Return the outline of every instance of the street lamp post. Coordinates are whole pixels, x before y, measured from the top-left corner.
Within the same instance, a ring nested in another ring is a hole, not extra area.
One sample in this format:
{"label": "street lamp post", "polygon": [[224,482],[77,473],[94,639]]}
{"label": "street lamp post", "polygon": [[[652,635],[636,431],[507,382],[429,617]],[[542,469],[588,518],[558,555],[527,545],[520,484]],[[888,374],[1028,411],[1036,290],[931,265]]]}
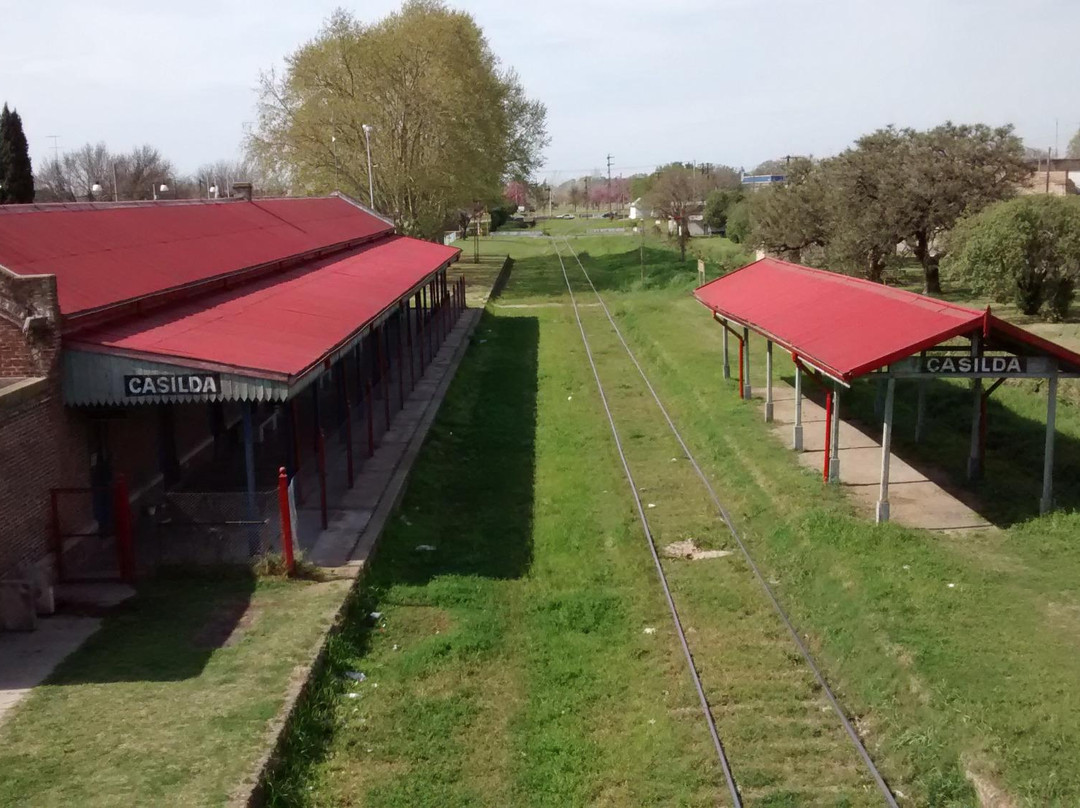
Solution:
{"label": "street lamp post", "polygon": [[163,182],[159,184],[152,184],[152,192],[154,201],[158,200],[158,193],[159,191],[163,193],[169,191],[169,186]]}
{"label": "street lamp post", "polygon": [[369,205],[374,211],[373,184],[372,161],[371,155],[370,136],[373,127],[367,124],[363,124],[362,129],[365,136],[367,156],[368,175],[369,183]]}

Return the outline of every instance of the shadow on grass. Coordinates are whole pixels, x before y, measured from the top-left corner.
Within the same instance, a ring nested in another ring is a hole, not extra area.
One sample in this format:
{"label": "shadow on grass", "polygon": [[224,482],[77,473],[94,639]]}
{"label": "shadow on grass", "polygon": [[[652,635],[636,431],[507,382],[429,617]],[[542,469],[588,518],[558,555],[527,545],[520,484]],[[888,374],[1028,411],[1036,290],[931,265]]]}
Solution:
{"label": "shadow on grass", "polygon": [[[163,574],[140,584],[137,596],[108,611],[100,629],[75,653],[62,662],[47,680],[48,684],[61,686],[94,683],[178,681],[200,676],[215,650],[230,642],[238,625],[250,617],[249,606],[257,582],[250,573],[225,568],[182,574]],[[0,666],[0,690],[12,686],[4,677]]]}
{"label": "shadow on grass", "polygon": [[[973,404],[970,388],[937,380],[927,382],[923,441],[915,444],[914,437],[917,409],[917,382],[899,381],[896,388],[893,445],[897,455],[972,507],[993,524],[1004,527],[1038,516],[1042,485],[1043,456],[1046,428],[1046,394],[1044,386],[1039,392],[1003,387],[988,399],[986,452],[983,478],[973,486],[966,484]],[[1055,437],[1054,498],[1057,508],[1080,509],[1080,440],[1059,430]],[[880,417],[874,414],[878,388],[873,380],[860,380],[844,396],[845,417],[854,418],[862,429],[880,441]],[[1059,400],[1059,423],[1070,415],[1066,404]]]}
{"label": "shadow on grass", "polygon": [[324,660],[286,733],[280,761],[265,784],[267,803],[279,806],[307,805],[310,798],[307,788],[315,769],[325,759],[333,741],[338,707],[349,680],[346,674],[362,663],[378,623],[370,614],[401,600],[400,586],[409,587],[404,598],[445,603],[459,598],[466,602],[475,590],[474,578],[513,579],[526,575],[532,563],[532,545],[539,330],[538,320],[530,317],[501,317],[485,313],[415,466],[400,511],[388,523],[366,577],[349,602],[345,619],[330,639]]}

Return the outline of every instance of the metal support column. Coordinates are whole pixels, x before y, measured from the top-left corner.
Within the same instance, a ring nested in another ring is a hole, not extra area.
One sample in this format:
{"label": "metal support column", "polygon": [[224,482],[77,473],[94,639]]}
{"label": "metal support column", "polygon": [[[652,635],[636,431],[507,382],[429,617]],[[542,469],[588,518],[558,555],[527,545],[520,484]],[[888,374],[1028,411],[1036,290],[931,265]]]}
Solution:
{"label": "metal support column", "polygon": [[1056,408],[1058,381],[1055,368],[1055,374],[1050,377],[1048,387],[1047,418],[1044,454],[1044,465],[1042,495],[1040,502],[1040,514],[1046,514],[1053,508],[1053,471],[1056,424]]}
{"label": "metal support column", "polygon": [[765,421],[770,424],[773,420],[773,413],[774,409],[773,396],[773,344],[771,340],[767,340],[766,345],[766,391],[765,414]]}
{"label": "metal support column", "polygon": [[[246,485],[246,520],[251,523],[258,521],[258,516],[256,504],[255,485],[254,439],[253,430],[253,402],[242,402],[242,425],[244,449]],[[249,555],[254,556],[260,552],[258,529],[253,525],[249,528]]]}
{"label": "metal support column", "polygon": [[[982,379],[977,378],[972,380],[973,409],[970,450],[967,467],[967,477],[969,482],[976,482],[981,476],[980,448],[982,429],[981,425],[983,408]],[[980,356],[982,352],[981,335],[976,334],[972,337],[971,354],[974,358]]]}
{"label": "metal support column", "polygon": [[839,448],[840,440],[840,387],[836,385],[833,392],[832,410],[831,449],[831,455],[829,463],[829,481],[838,483],[840,478]]}
{"label": "metal support column", "polygon": [[796,364],[795,371],[795,420],[793,428],[793,449],[798,452],[803,450],[802,398],[802,372],[800,367]]}
{"label": "metal support column", "polygon": [[722,333],[723,349],[723,379],[727,380],[730,379],[731,371],[729,353],[729,331],[727,321],[723,319],[722,323],[723,329]]}
{"label": "metal support column", "polygon": [[923,380],[917,381],[917,406],[915,432],[914,439],[916,443],[921,442],[925,431],[925,421],[926,389],[927,383]]}
{"label": "metal support column", "polygon": [[750,379],[750,370],[751,366],[750,355],[749,329],[744,327],[742,347],[744,353],[743,396],[744,399],[751,399],[752,387]]}
{"label": "metal support column", "polygon": [[879,497],[876,508],[876,523],[888,522],[890,516],[889,509],[889,479],[895,391],[895,379],[891,377],[887,379],[883,415],[882,450],[881,471]]}

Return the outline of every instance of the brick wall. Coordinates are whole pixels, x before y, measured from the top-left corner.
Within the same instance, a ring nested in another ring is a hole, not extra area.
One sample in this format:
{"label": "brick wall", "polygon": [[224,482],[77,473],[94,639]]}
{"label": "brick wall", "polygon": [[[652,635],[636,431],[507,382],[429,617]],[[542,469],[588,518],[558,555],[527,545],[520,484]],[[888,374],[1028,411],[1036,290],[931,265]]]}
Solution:
{"label": "brick wall", "polygon": [[13,402],[10,395],[0,396],[0,577],[11,574],[20,562],[36,563],[49,555],[50,548],[50,523],[49,490],[54,487],[85,486],[89,484],[86,451],[87,443],[80,419],[71,417],[62,404],[58,382],[54,379],[42,382],[37,389]]}
{"label": "brick wall", "polygon": [[17,276],[0,266],[0,377],[50,376],[55,372],[59,358],[61,331],[55,276]]}

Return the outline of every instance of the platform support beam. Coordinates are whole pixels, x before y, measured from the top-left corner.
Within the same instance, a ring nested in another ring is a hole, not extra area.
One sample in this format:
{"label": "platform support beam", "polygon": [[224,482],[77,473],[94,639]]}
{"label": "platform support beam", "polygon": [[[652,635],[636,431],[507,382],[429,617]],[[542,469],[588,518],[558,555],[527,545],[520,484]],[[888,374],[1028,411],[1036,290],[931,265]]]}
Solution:
{"label": "platform support beam", "polygon": [[927,383],[923,380],[917,381],[917,407],[914,439],[916,443],[920,443],[925,433],[925,421],[926,393]]}
{"label": "platform support beam", "polygon": [[[982,418],[983,408],[982,381],[979,377],[972,380],[973,408],[970,449],[967,467],[967,478],[969,482],[976,482],[981,476],[981,452]],[[976,358],[982,354],[981,335],[977,334],[972,337],[971,350],[971,355]]]}
{"label": "platform support beam", "polygon": [[797,363],[795,369],[795,420],[793,428],[793,450],[801,452],[803,449],[802,399],[802,370]]}
{"label": "platform support beam", "polygon": [[829,467],[829,482],[838,483],[840,478],[839,446],[840,442],[840,387],[835,385],[832,397],[832,410],[831,439]]}
{"label": "platform support beam", "polygon": [[767,340],[766,345],[766,390],[765,413],[765,421],[770,424],[773,420],[774,407],[773,398],[773,344],[771,340]]}
{"label": "platform support beam", "polygon": [[882,451],[879,497],[876,508],[876,522],[880,524],[889,521],[889,479],[895,391],[895,378],[889,377],[885,385],[885,397],[883,407]]}
{"label": "platform support beam", "polygon": [[751,365],[750,356],[749,329],[744,326],[743,333],[742,347],[744,354],[743,398],[747,400],[751,399],[752,387],[750,379],[750,369]]}
{"label": "platform support beam", "polygon": [[723,347],[723,379],[728,380],[731,375],[731,370],[729,354],[729,329],[726,321],[722,321],[723,331],[722,335]]}
{"label": "platform support beam", "polygon": [[1044,454],[1044,462],[1042,496],[1040,502],[1040,514],[1046,514],[1053,508],[1053,471],[1056,423],[1056,410],[1058,379],[1054,374],[1049,379],[1048,389],[1047,418]]}
{"label": "platform support beam", "polygon": [[[246,487],[246,518],[249,523],[257,522],[258,516],[256,505],[253,420],[254,402],[242,402],[242,425],[244,449]],[[249,555],[256,556],[260,551],[258,531],[253,523],[249,530]]]}

